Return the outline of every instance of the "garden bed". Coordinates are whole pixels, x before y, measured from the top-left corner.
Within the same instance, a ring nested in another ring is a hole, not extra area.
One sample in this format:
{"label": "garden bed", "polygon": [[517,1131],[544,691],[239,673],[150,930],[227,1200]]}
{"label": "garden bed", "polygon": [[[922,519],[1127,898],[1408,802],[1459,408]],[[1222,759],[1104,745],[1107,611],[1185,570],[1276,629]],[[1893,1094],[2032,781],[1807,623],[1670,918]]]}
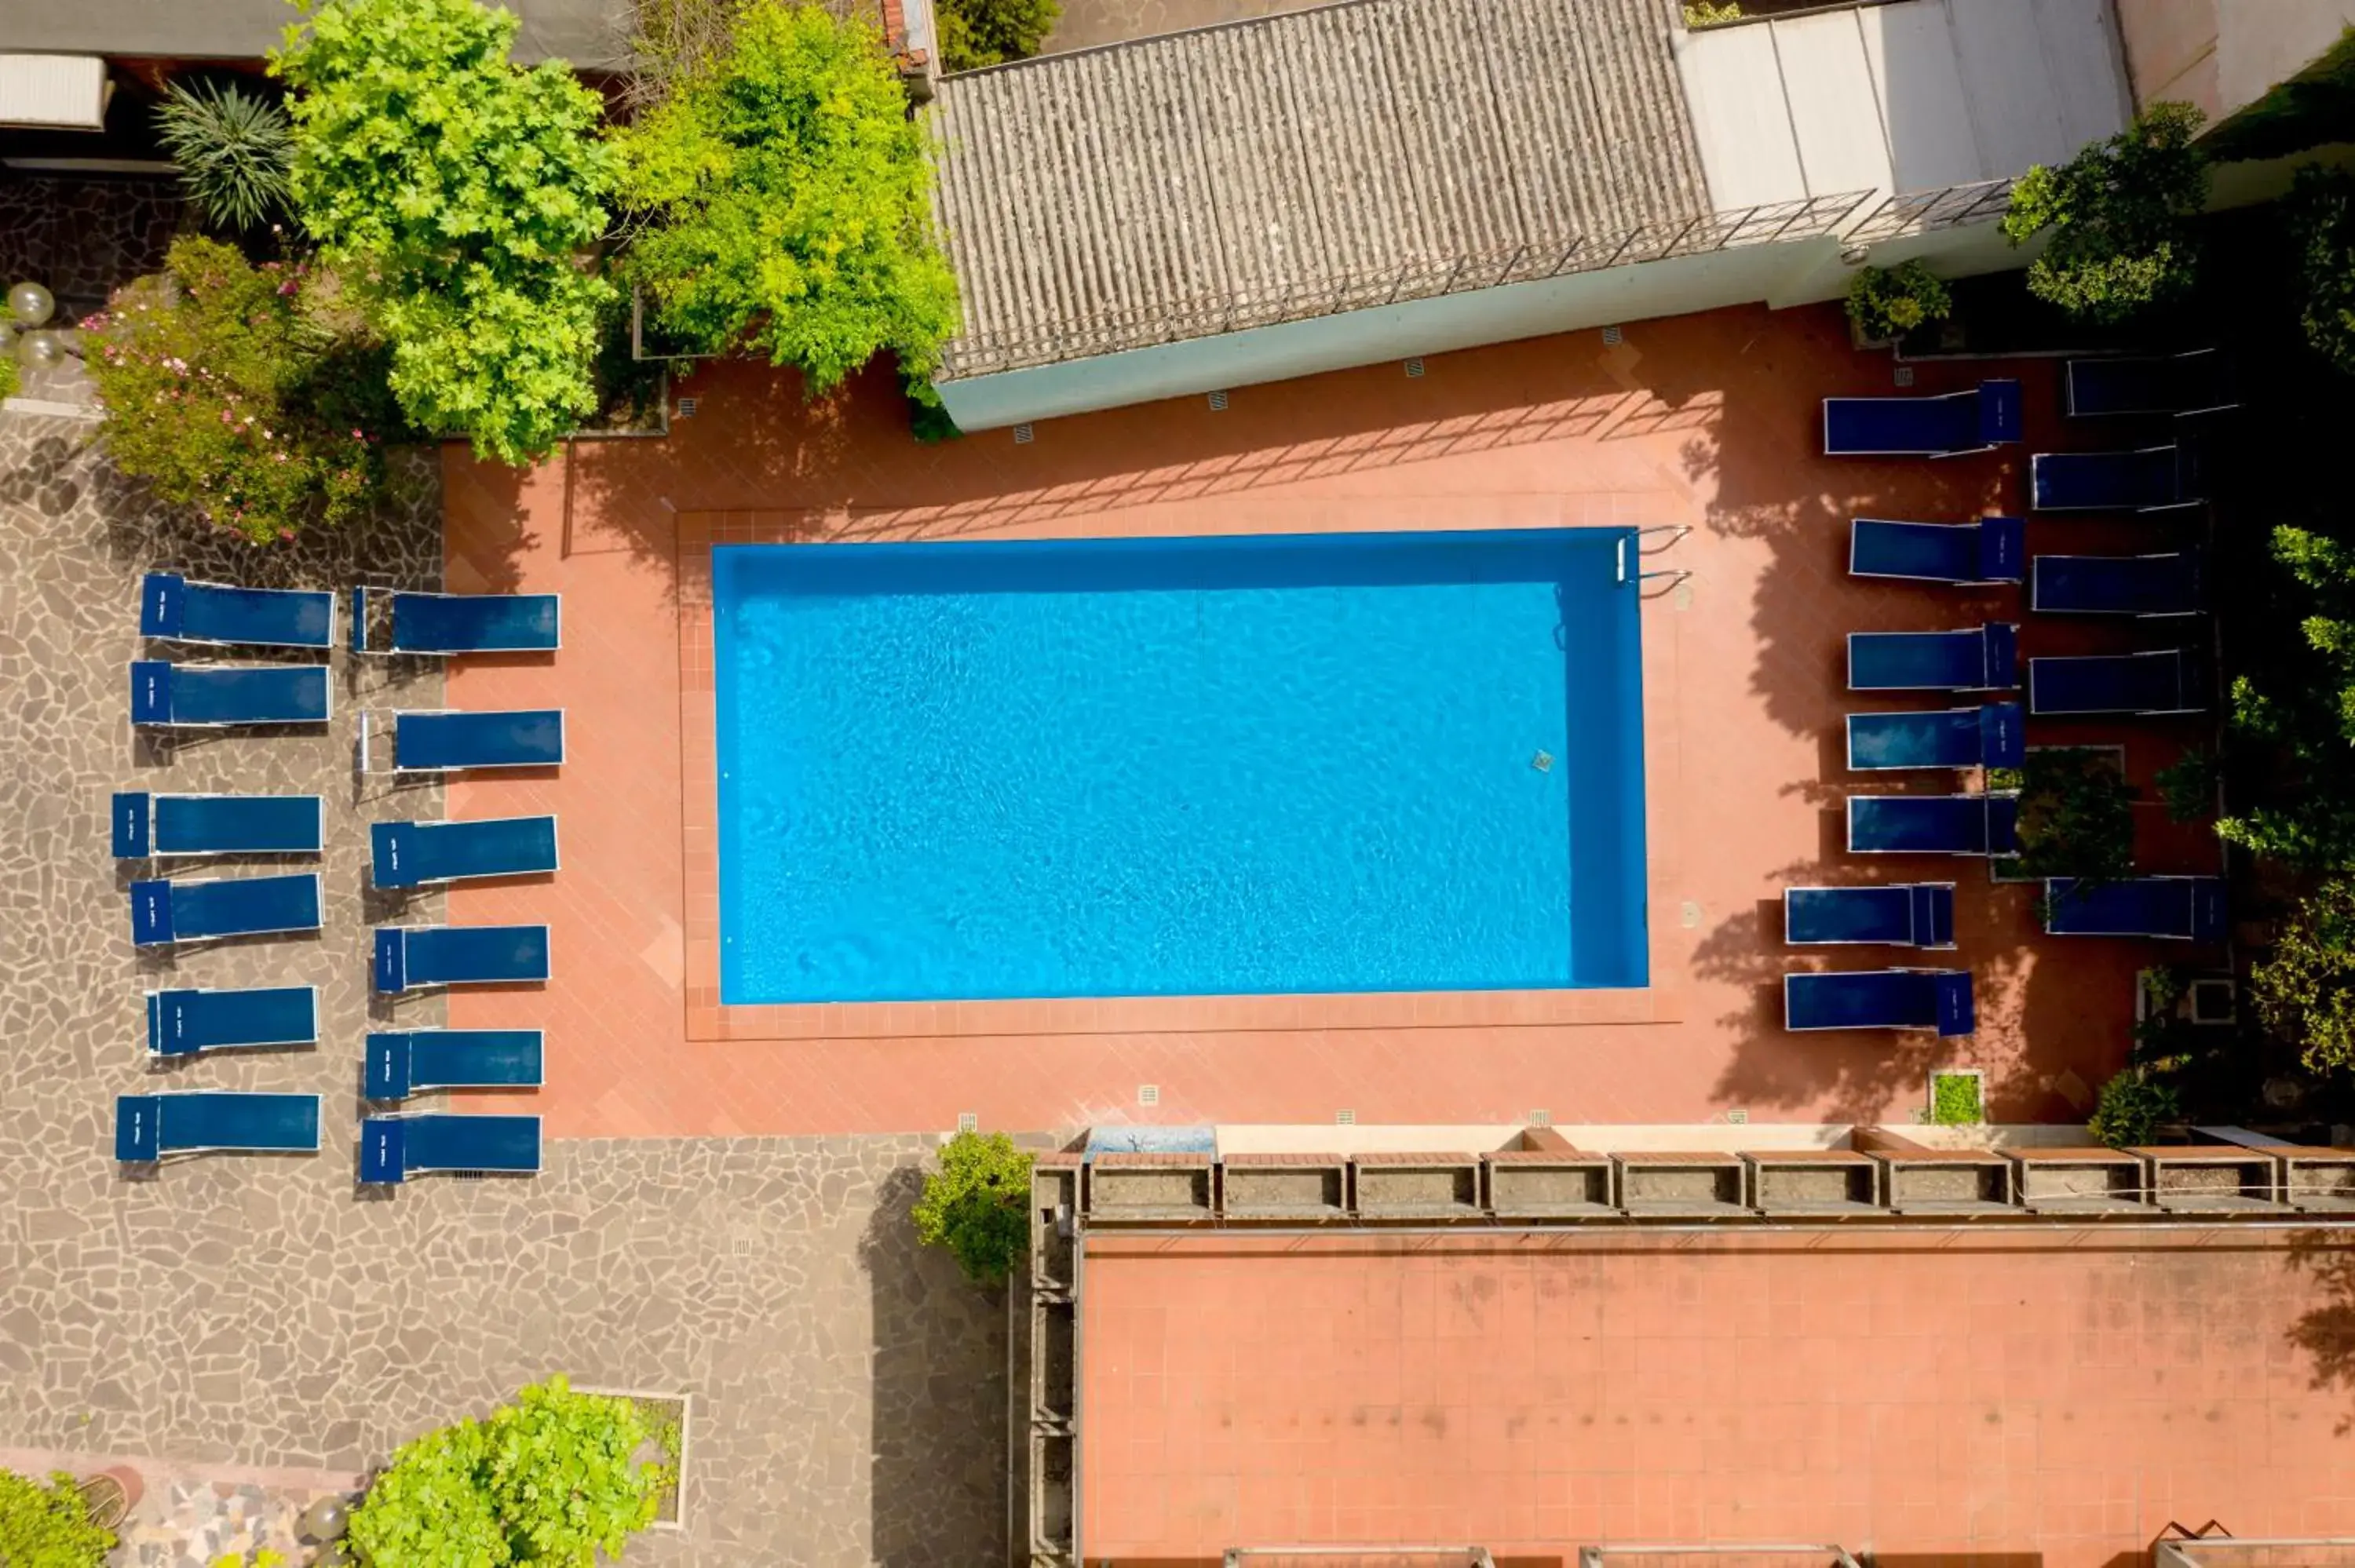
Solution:
{"label": "garden bed", "polygon": [[666,1478],[657,1497],[655,1528],[683,1529],[686,1523],[685,1479],[690,1449],[689,1436],[690,1397],[684,1393],[664,1393],[622,1389],[580,1387],[575,1392],[626,1400],[635,1408],[654,1434],[648,1444],[633,1457],[665,1467]]}

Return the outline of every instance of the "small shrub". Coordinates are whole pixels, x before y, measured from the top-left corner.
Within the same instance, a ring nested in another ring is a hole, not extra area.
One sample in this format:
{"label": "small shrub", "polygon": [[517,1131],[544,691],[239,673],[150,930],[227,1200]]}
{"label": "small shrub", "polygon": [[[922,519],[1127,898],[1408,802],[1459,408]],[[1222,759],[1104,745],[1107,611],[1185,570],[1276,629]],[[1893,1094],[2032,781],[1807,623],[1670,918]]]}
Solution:
{"label": "small shrub", "polygon": [[1060,0],[942,0],[937,9],[944,69],[950,71],[968,70],[1034,57],[1060,16]]}
{"label": "small shrub", "polygon": [[16,396],[20,387],[20,369],[13,353],[13,344],[7,341],[5,336],[0,336],[0,399]]}
{"label": "small shrub", "polygon": [[2187,751],[2177,762],[2157,770],[2154,782],[2171,821],[2190,822],[2214,814],[2222,761],[2214,751],[2200,747]]}
{"label": "small shrub", "polygon": [[1899,336],[1952,313],[1952,297],[1945,285],[1918,260],[1909,260],[1893,269],[1865,267],[1852,277],[1847,295],[1846,309],[1860,337],[1871,342]]}
{"label": "small shrub", "polygon": [[1029,1235],[1028,1212],[1033,1156],[1018,1149],[1007,1135],[958,1132],[940,1152],[940,1169],[928,1176],[912,1216],[920,1243],[947,1247],[971,1282],[987,1287],[1005,1281],[1028,1249]]}
{"label": "small shrub", "polygon": [[2108,1079],[2099,1091],[2095,1109],[2087,1120],[2088,1132],[2106,1147],[2123,1149],[2148,1145],[2158,1125],[2178,1118],[2181,1114],[2179,1098],[2173,1086],[2138,1067],[2131,1067]]}
{"label": "small shrub", "polygon": [[101,1568],[116,1544],[116,1535],[93,1522],[72,1475],[53,1471],[46,1485],[6,1469],[0,1469],[0,1563],[9,1568]]}
{"label": "small shrub", "polygon": [[249,263],[233,247],[189,235],[171,245],[165,272],[136,280],[89,322],[86,362],[106,417],[101,439],[119,469],[149,481],[162,498],[195,508],[210,522],[260,543],[290,537],[304,528],[347,523],[365,514],[383,492],[383,433],[403,429],[383,389],[385,361],[380,348],[335,335],[307,307],[318,277],[306,267]]}
{"label": "small shrub", "polygon": [[2205,207],[2209,177],[2205,157],[2191,143],[2205,117],[2189,103],[2158,102],[2145,110],[2126,130],[2085,150],[2059,168],[2034,165],[2015,183],[2002,228],[2015,246],[2051,229],[2051,241],[2028,270],[2030,291],[2078,317],[2103,323],[2121,322],[2189,290],[2196,271],[2196,244],[2190,222]]}
{"label": "small shrub", "polygon": [[2355,173],[2310,164],[2298,170],[2284,208],[2298,259],[2303,291],[2300,320],[2308,343],[2342,372],[2355,375]]}
{"label": "small shrub", "polygon": [[292,128],[282,107],[239,86],[185,85],[174,83],[157,110],[159,137],[190,201],[208,225],[232,232],[257,228],[283,212],[288,199],[288,167],[292,152]]}
{"label": "small shrub", "polygon": [[2278,930],[2272,953],[2251,971],[2250,995],[2262,1020],[2279,1038],[2301,1050],[2306,1065],[2316,1071],[2355,1066],[2355,876],[2340,875],[2325,882],[2307,895]]}
{"label": "small shrub", "polygon": [[348,1541],[368,1568],[497,1568],[521,1563],[593,1568],[599,1552],[618,1560],[629,1536],[651,1523],[666,1478],[664,1468],[633,1457],[653,1435],[628,1399],[573,1393],[562,1375],[521,1390],[516,1404],[498,1408],[485,1421],[464,1420],[404,1444],[351,1515]]}
{"label": "small shrub", "polygon": [[1957,1073],[1934,1073],[1931,1081],[1930,1119],[1933,1124],[1943,1126],[1965,1126],[1980,1124],[1985,1118],[1980,1078],[1976,1074]]}
{"label": "small shrub", "polygon": [[284,1554],[272,1548],[262,1547],[255,1550],[250,1557],[242,1552],[223,1553],[215,1559],[208,1568],[288,1568],[288,1560]]}
{"label": "small shrub", "polygon": [[2021,769],[1990,769],[1988,788],[2019,791],[2018,874],[2028,878],[2071,877],[2094,885],[2122,878],[2131,874],[2133,854],[2132,788],[2126,784],[2111,756],[2086,747],[2030,750]]}
{"label": "small shrub", "polygon": [[929,147],[924,131],[908,118],[904,91],[871,19],[838,19],[818,5],[753,0],[737,14],[727,49],[671,83],[667,99],[616,137],[625,205],[642,226],[623,263],[662,331],[688,351],[716,354],[744,346],[800,368],[809,395],[823,394],[888,349],[911,380],[929,379],[957,319],[956,281],[932,236]]}
{"label": "small shrub", "polygon": [[1743,16],[1739,0],[1684,0],[1683,14],[1685,24],[1690,29],[1720,23],[1739,20]]}

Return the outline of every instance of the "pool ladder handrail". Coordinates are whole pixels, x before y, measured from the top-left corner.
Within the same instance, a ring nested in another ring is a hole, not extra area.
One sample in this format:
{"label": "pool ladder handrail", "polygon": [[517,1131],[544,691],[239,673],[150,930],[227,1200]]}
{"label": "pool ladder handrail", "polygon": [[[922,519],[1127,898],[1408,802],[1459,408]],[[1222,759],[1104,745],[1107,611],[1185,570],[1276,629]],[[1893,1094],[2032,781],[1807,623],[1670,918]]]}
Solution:
{"label": "pool ladder handrail", "polygon": [[[1630,535],[1624,535],[1617,541],[1616,560],[1616,580],[1620,585],[1634,581],[1642,592],[1642,583],[1657,579],[1668,579],[1664,586],[1668,589],[1689,579],[1692,574],[1689,569],[1669,568],[1639,569],[1630,577],[1628,546],[1630,536],[1636,542],[1636,564],[1640,568],[1643,556],[1665,552],[1692,531],[1689,524],[1658,524],[1638,528]],[[1666,534],[1670,536],[1658,546],[1648,548],[1643,543],[1646,536]]]}

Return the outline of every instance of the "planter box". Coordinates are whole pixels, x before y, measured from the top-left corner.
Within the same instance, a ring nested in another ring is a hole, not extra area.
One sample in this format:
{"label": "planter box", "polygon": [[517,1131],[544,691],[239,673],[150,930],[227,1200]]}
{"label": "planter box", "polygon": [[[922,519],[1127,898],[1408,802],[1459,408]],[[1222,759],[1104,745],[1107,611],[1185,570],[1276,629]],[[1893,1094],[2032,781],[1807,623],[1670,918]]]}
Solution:
{"label": "planter box", "polygon": [[1872,1153],[1882,1167],[1885,1201],[1899,1214],[1969,1218],[2017,1215],[2013,1163],[1994,1150],[1916,1150]]}
{"label": "planter box", "polygon": [[[1977,1126],[1985,1124],[1985,1075],[1983,1070],[1973,1068],[1933,1069],[1927,1076],[1924,1120],[1931,1125],[1946,1126]],[[1971,1083],[1971,1099],[1978,1113],[1966,1121],[1941,1121],[1938,1117],[1938,1086],[1941,1079],[1968,1079]]]}
{"label": "planter box", "polygon": [[1617,1216],[1612,1184],[1613,1167],[1608,1156],[1580,1153],[1565,1145],[1562,1149],[1508,1150],[1485,1155],[1489,1212],[1500,1219],[1548,1219],[1609,1218]]}
{"label": "planter box", "polygon": [[1367,1153],[1355,1157],[1356,1212],[1362,1220],[1476,1218],[1481,1212],[1478,1160],[1471,1154]]}
{"label": "planter box", "polygon": [[1631,1217],[1672,1218],[1753,1218],[1747,1192],[1747,1167],[1739,1155],[1730,1153],[1626,1152],[1614,1155],[1622,1210]]}
{"label": "planter box", "polygon": [[685,1530],[687,1517],[686,1503],[690,1440],[691,1397],[686,1393],[575,1385],[578,1393],[629,1400],[657,1432],[675,1420],[678,1432],[675,1485],[659,1499],[653,1529]]}
{"label": "planter box", "polygon": [[1086,1167],[1087,1217],[1091,1223],[1209,1220],[1212,1214],[1210,1155],[1195,1153],[1106,1152],[1093,1156]]}
{"label": "planter box", "polygon": [[1745,1152],[1742,1157],[1749,1166],[1753,1201],[1759,1213],[1769,1217],[1817,1217],[1885,1213],[1881,1196],[1881,1168],[1868,1155],[1845,1150]]}
{"label": "planter box", "polygon": [[1220,1188],[1220,1213],[1232,1220],[1338,1221],[1347,1217],[1347,1161],[1339,1155],[1230,1154],[1221,1162]]}
{"label": "planter box", "polygon": [[2212,1146],[2172,1146],[2137,1150],[2145,1159],[2151,1202],[2169,1213],[2275,1212],[2283,1208],[2281,1162],[2272,1156],[2251,1150]]}
{"label": "planter box", "polygon": [[2020,1202],[2036,1214],[2099,1215],[2148,1213],[2144,1160],[2133,1152],[2097,1149],[2012,1150],[2009,1155],[2018,1171],[2018,1191]]}

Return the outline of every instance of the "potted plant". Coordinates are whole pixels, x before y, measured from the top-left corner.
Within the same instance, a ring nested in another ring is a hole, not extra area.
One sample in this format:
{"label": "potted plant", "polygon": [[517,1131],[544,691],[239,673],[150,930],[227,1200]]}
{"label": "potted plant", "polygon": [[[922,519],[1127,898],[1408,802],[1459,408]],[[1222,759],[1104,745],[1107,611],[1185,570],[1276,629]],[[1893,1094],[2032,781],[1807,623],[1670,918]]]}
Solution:
{"label": "potted plant", "polygon": [[101,1568],[118,1542],[114,1531],[91,1519],[85,1497],[70,1474],[54,1471],[46,1483],[0,1468],[0,1563],[40,1564],[44,1568]]}
{"label": "potted plant", "polygon": [[1984,1073],[1978,1068],[1935,1068],[1928,1075],[1928,1100],[1926,1118],[1931,1125],[1948,1127],[1982,1125],[1985,1121]]}
{"label": "potted plant", "polygon": [[137,1470],[127,1466],[117,1466],[82,1478],[78,1483],[91,1520],[101,1528],[111,1531],[117,1530],[144,1494],[144,1479]]}
{"label": "potted plant", "polygon": [[1989,790],[2017,792],[2019,853],[1993,867],[2000,880],[2026,880],[2065,876],[2094,886],[2132,874],[2134,842],[2133,789],[2125,779],[2121,747],[2033,747],[2029,750],[2019,769],[1989,768],[1987,782]]}
{"label": "potted plant", "polygon": [[1917,260],[1904,262],[1892,269],[1867,266],[1852,276],[1845,302],[1854,344],[1859,349],[1891,346],[1902,337],[1929,323],[1946,318],[1954,305],[1946,286]]}

